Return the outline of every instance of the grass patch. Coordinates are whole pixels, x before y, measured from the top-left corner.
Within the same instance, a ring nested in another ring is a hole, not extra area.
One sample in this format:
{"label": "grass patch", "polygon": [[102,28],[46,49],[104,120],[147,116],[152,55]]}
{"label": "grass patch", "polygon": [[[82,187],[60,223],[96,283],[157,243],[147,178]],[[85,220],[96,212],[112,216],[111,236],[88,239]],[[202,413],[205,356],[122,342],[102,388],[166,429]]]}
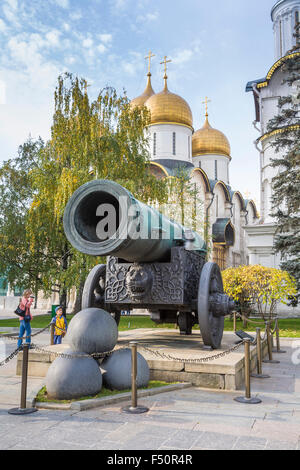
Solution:
{"label": "grass patch", "polygon": [[[44,386],[38,393],[36,397],[36,402],[41,403],[52,403],[65,404],[69,404],[76,401],[80,401],[99,398],[102,398],[116,395],[130,392],[132,389],[121,390],[123,391],[114,390],[110,390],[103,387],[98,395],[90,396],[86,396],[69,400],[60,400],[50,399],[47,394],[46,386]],[[169,383],[161,381],[150,381],[147,387],[138,388],[141,390],[146,390],[154,388],[157,388],[177,383],[179,382],[175,382]]]}
{"label": "grass patch", "polygon": [[[173,324],[156,324],[151,320],[149,316],[122,316],[120,320],[119,331],[125,331],[143,328],[150,328],[155,329],[159,328],[168,329],[174,329],[175,325]],[[280,333],[280,337],[291,337],[300,338],[300,318],[298,319],[285,319],[279,321]],[[51,322],[51,315],[43,315],[41,316],[34,317],[31,323],[32,328],[44,328]],[[0,320],[0,328],[9,327],[19,327],[19,321],[17,317],[16,319]],[[233,321],[226,317],[224,329],[226,331],[233,331]],[[260,326],[263,327],[260,323],[255,324],[249,323],[246,330],[255,332],[256,327]],[[243,329],[243,322],[237,319],[237,329]],[[70,322],[73,317],[72,315],[67,315],[67,321]],[[194,331],[199,331],[199,326],[195,324]]]}

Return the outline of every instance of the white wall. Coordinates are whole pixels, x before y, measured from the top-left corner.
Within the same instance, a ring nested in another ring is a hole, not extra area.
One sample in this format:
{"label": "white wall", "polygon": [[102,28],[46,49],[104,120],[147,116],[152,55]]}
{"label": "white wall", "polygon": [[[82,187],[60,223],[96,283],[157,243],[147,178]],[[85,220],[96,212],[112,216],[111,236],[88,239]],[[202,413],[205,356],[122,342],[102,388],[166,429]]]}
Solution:
{"label": "white wall", "polygon": [[[154,125],[150,125],[148,130],[150,135],[149,142],[150,148],[151,160],[170,159],[175,160],[192,162],[192,129],[188,128],[188,127],[175,124],[158,124]],[[175,154],[173,154],[173,133],[175,133]],[[156,135],[156,149],[154,149],[154,145],[155,133]]]}
{"label": "white wall", "polygon": [[274,38],[275,48],[275,60],[279,59],[287,53],[295,44],[295,38],[293,37],[295,24],[295,12],[298,11],[300,12],[300,0],[287,0],[279,3],[277,7],[273,11],[272,15],[273,23]]}
{"label": "white wall", "polygon": [[193,162],[195,166],[203,169],[207,174],[209,179],[222,181],[229,185],[229,166],[230,160],[228,157],[220,155],[208,154],[210,155],[202,155],[193,157]]}

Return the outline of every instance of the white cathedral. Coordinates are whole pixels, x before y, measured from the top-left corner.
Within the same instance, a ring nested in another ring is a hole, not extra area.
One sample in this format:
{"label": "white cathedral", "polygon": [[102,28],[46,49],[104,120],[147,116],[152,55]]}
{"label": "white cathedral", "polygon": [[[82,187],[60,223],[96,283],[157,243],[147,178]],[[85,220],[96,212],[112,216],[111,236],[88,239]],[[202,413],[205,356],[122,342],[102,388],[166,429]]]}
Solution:
{"label": "white cathedral", "polygon": [[[149,53],[149,68],[147,85],[143,94],[131,101],[131,106],[146,106],[150,112],[151,120],[148,130],[149,136],[151,160],[150,167],[153,174],[159,178],[167,178],[176,175],[178,167],[187,169],[192,182],[196,184],[204,206],[204,220],[210,228],[209,238],[212,242],[211,260],[217,262],[222,269],[243,264],[259,264],[269,267],[280,268],[280,257],[274,253],[273,247],[276,225],[270,215],[271,207],[272,181],[276,170],[270,167],[270,159],[276,156],[272,143],[280,129],[272,133],[267,133],[267,122],[277,114],[277,105],[279,97],[291,94],[286,85],[282,85],[284,70],[283,66],[290,58],[300,54],[295,48],[296,44],[294,33],[300,17],[300,0],[278,0],[271,11],[275,43],[275,62],[263,79],[253,80],[247,84],[246,91],[253,93],[255,108],[255,128],[260,132],[255,145],[258,151],[261,197],[259,214],[254,201],[246,198],[237,190],[231,188],[229,179],[231,159],[231,150],[229,141],[221,131],[213,128],[208,120],[207,99],[205,120],[202,128],[195,131],[193,127],[193,116],[189,105],[183,98],[169,91],[166,69],[167,61],[165,56],[164,89],[156,94],[152,88],[150,67],[151,53]],[[280,314],[300,315],[300,307],[293,309],[284,307]],[[57,302],[57,298],[41,299],[39,303],[45,307]],[[69,309],[74,301],[74,292],[69,300]]]}
{"label": "white cathedral", "polygon": [[[295,28],[299,24],[300,10],[300,0],[278,0],[271,11],[275,43],[275,62],[263,79],[250,81],[245,88],[253,93],[255,108],[255,127],[259,133],[255,146],[259,153],[259,172],[261,193],[260,210],[259,214],[254,201],[245,199],[240,191],[230,188],[229,169],[231,162],[231,149],[227,138],[221,131],[213,128],[209,122],[206,103],[206,113],[203,127],[195,131],[193,127],[193,116],[189,105],[183,98],[169,91],[166,69],[167,59],[164,59],[165,68],[164,87],[161,92],[155,94],[151,82],[151,74],[149,68],[147,85],[143,94],[131,101],[131,106],[146,106],[150,112],[151,120],[148,131],[150,139],[151,171],[160,178],[172,177],[177,167],[185,167],[190,173],[191,181],[197,184],[205,207],[205,216],[210,226],[210,238],[213,243],[211,259],[219,264],[221,269],[242,264],[259,264],[269,267],[280,268],[280,256],[275,254],[273,249],[276,224],[270,214],[271,210],[272,180],[276,170],[270,166],[271,159],[276,157],[273,142],[280,130],[267,134],[267,124],[278,112],[278,99],[291,93],[287,85],[283,85],[284,70],[283,65],[291,58],[300,53],[296,48]],[[300,309],[290,308],[288,314],[293,315],[300,314]],[[285,307],[282,313],[287,313]]]}

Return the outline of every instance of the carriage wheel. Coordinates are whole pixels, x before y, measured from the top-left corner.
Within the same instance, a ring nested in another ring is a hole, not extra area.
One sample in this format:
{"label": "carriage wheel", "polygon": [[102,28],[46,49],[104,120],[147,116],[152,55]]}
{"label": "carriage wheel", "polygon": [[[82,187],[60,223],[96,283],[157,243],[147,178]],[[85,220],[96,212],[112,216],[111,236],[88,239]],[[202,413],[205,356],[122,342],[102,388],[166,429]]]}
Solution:
{"label": "carriage wheel", "polygon": [[208,262],[204,266],[202,270],[199,283],[198,298],[198,316],[200,331],[205,345],[210,346],[214,349],[220,348],[222,340],[224,328],[224,316],[216,315],[213,299],[215,294],[224,294],[223,283],[219,266],[215,263]]}
{"label": "carriage wheel", "polygon": [[[106,269],[106,265],[101,264],[95,266],[90,272],[85,282],[83,291],[82,300],[82,309],[90,308],[94,307],[99,308],[106,310],[108,306],[105,303],[105,289]],[[120,316],[121,312],[112,312],[111,314],[118,326],[120,320]]]}

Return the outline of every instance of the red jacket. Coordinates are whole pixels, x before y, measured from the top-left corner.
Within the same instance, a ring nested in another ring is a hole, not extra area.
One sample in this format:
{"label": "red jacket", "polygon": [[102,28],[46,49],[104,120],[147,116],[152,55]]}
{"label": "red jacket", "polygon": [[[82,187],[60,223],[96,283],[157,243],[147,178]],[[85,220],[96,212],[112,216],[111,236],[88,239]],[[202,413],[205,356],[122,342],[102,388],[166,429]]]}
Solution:
{"label": "red jacket", "polygon": [[[33,319],[32,315],[30,311],[30,308],[32,304],[34,299],[32,298],[26,299],[28,298],[22,297],[20,304],[20,308],[23,310],[26,310],[25,316],[29,315],[31,320]],[[24,320],[24,318],[20,317],[19,318],[20,321]]]}

